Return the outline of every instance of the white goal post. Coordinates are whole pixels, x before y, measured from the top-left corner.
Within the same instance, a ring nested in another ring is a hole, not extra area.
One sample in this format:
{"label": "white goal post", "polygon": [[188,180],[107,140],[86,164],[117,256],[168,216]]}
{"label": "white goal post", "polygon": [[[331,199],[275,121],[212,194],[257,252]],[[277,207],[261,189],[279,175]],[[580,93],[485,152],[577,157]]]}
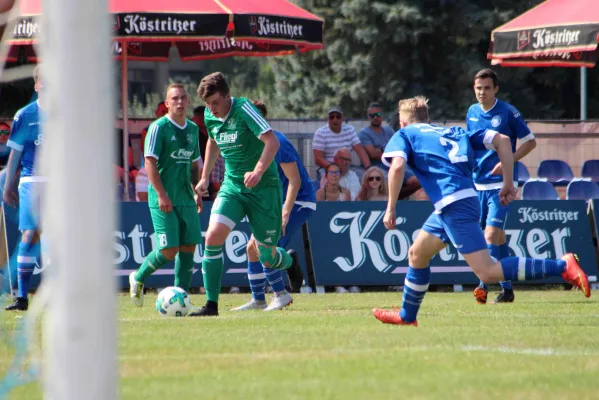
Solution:
{"label": "white goal post", "polygon": [[111,50],[111,22],[108,12],[108,0],[43,0],[42,29],[40,33],[43,89],[40,99],[46,118],[42,128],[45,139],[41,148],[40,173],[47,177],[42,209],[43,229],[49,243],[52,265],[45,270],[44,280],[50,295],[44,321],[44,353],[43,378],[44,398],[55,400],[110,400],[118,398],[118,388],[116,286],[112,256],[112,234],[116,221],[116,183],[114,175],[115,137],[114,131],[115,101]]}

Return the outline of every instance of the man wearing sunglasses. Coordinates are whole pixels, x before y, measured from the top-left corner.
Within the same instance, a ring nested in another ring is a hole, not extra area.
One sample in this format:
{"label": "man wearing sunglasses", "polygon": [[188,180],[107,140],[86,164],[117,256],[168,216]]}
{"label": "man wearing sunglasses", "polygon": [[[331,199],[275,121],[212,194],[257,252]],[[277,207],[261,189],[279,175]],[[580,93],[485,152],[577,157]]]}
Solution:
{"label": "man wearing sunglasses", "polygon": [[367,154],[358,137],[353,126],[347,124],[343,124],[343,113],[341,109],[337,107],[332,107],[328,113],[328,124],[315,131],[312,144],[315,162],[321,169],[325,168],[334,161],[334,157],[338,150],[342,148],[346,148],[351,149],[356,152],[364,168],[369,168],[371,164],[370,159]]}
{"label": "man wearing sunglasses", "polygon": [[[387,125],[383,125],[383,113],[381,105],[377,102],[373,102],[368,106],[367,115],[370,122],[369,126],[361,129],[358,135],[360,141],[368,155],[373,166],[376,166],[387,172],[389,168],[382,162],[381,158],[384,150],[388,143],[394,135],[393,129]],[[422,187],[409,167],[406,167],[402,189],[399,195],[399,199],[406,199]]]}
{"label": "man wearing sunglasses", "polygon": [[381,158],[384,149],[394,133],[393,129],[387,125],[383,125],[383,112],[380,104],[376,102],[369,104],[367,111],[367,115],[370,123],[369,126],[362,128],[358,134],[359,139],[370,159],[373,166],[378,166],[386,171],[389,169],[382,163]]}

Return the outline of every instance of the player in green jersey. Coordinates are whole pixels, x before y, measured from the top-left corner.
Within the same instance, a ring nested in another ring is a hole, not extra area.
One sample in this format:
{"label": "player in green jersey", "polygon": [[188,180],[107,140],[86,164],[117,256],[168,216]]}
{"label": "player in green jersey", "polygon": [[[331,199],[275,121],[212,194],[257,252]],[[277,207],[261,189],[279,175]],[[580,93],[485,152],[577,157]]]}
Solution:
{"label": "player in green jersey", "polygon": [[187,291],[190,285],[193,272],[193,257],[196,245],[201,243],[202,235],[199,213],[202,206],[201,196],[197,196],[191,182],[198,184],[203,165],[199,147],[199,131],[197,125],[186,118],[187,109],[191,101],[182,84],[170,84],[167,90],[165,103],[168,109],[167,115],[156,120],[150,125],[145,141],[144,153],[146,170],[150,183],[148,190],[148,203],[155,233],[157,249],[149,254],[140,268],[129,276],[130,288],[130,295],[135,305],[142,307],[144,298],[143,290],[145,279],[162,266],[175,259],[175,285]]}
{"label": "player in green jersey", "polygon": [[281,234],[282,222],[282,190],[277,168],[273,160],[279,147],[278,139],[260,113],[248,99],[231,97],[228,85],[222,73],[216,72],[203,78],[198,88],[198,95],[206,104],[204,118],[209,137],[205,157],[205,165],[198,189],[200,193],[206,192],[208,185],[208,178],[219,153],[223,156],[225,163],[225,176],[224,181],[212,207],[209,225],[205,240],[205,248],[202,264],[202,270],[207,297],[206,305],[202,309],[192,312],[187,316],[217,316],[223,266],[222,246],[235,225],[247,215],[253,235],[258,245],[259,259],[263,265],[270,268],[282,270],[290,268],[293,263],[291,256],[284,249],[276,247]]}

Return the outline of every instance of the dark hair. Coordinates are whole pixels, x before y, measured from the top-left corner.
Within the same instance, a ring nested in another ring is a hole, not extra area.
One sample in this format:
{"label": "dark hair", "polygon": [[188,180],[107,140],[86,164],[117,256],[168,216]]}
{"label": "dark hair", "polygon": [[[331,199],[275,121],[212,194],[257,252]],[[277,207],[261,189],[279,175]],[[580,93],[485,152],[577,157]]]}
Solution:
{"label": "dark hair", "polygon": [[205,109],[206,107],[201,105],[196,107],[193,110],[193,115],[196,116],[196,115],[202,117],[204,116]]}
{"label": "dark hair", "polygon": [[263,117],[263,118],[267,118],[267,108],[262,100],[252,100],[253,105],[260,111]]}
{"label": "dark hair", "polygon": [[382,109],[381,105],[379,105],[381,104],[377,102],[373,102],[368,105],[368,109],[373,108],[380,108]]}
{"label": "dark hair", "polygon": [[205,101],[209,97],[217,93],[219,93],[225,97],[230,92],[228,84],[224,76],[221,72],[216,72],[203,77],[199,85],[197,92],[200,98]]}
{"label": "dark hair", "polygon": [[493,87],[497,87],[498,83],[498,78],[496,73],[490,69],[485,69],[481,70],[475,75],[474,80],[475,81],[478,79],[485,79],[489,78],[491,79],[493,83]]}
{"label": "dark hair", "polygon": [[329,171],[329,170],[332,166],[336,166],[340,171],[340,168],[338,164],[333,162],[334,163],[330,163],[325,169],[325,175],[328,175]]}

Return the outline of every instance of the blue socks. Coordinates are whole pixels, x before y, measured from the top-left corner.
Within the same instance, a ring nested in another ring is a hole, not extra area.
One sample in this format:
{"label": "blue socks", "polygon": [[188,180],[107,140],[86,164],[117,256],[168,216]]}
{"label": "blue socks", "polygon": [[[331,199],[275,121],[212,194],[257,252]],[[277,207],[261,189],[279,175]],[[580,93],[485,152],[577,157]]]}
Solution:
{"label": "blue socks", "polygon": [[248,262],[248,278],[253,299],[257,301],[265,301],[265,288],[267,280],[274,292],[280,292],[285,290],[285,288],[282,271],[265,267],[258,261],[254,262]]}
{"label": "blue socks", "polygon": [[408,322],[408,323],[416,321],[417,316],[420,306],[429,286],[431,272],[430,267],[422,269],[416,269],[410,266],[404,282],[404,292],[402,308],[400,312],[400,316],[404,322]]}
{"label": "blue socks", "polygon": [[248,278],[250,287],[252,294],[253,299],[257,301],[265,301],[265,293],[266,277],[263,271],[263,265],[258,261],[253,262],[248,262]]}
{"label": "blue socks", "polygon": [[516,257],[508,257],[500,261],[505,279],[514,281],[535,280],[539,280],[548,277],[557,276],[561,276],[565,270],[566,262],[562,260],[552,260],[548,259],[544,260]]}
{"label": "blue socks", "polygon": [[18,247],[17,264],[18,293],[18,297],[28,298],[28,294],[31,277],[33,275],[39,254],[39,248],[41,247],[36,244],[32,244],[20,242]]}
{"label": "blue socks", "polygon": [[273,290],[276,293],[280,292],[285,290],[285,288],[282,271],[265,267],[263,269],[266,279]]}

